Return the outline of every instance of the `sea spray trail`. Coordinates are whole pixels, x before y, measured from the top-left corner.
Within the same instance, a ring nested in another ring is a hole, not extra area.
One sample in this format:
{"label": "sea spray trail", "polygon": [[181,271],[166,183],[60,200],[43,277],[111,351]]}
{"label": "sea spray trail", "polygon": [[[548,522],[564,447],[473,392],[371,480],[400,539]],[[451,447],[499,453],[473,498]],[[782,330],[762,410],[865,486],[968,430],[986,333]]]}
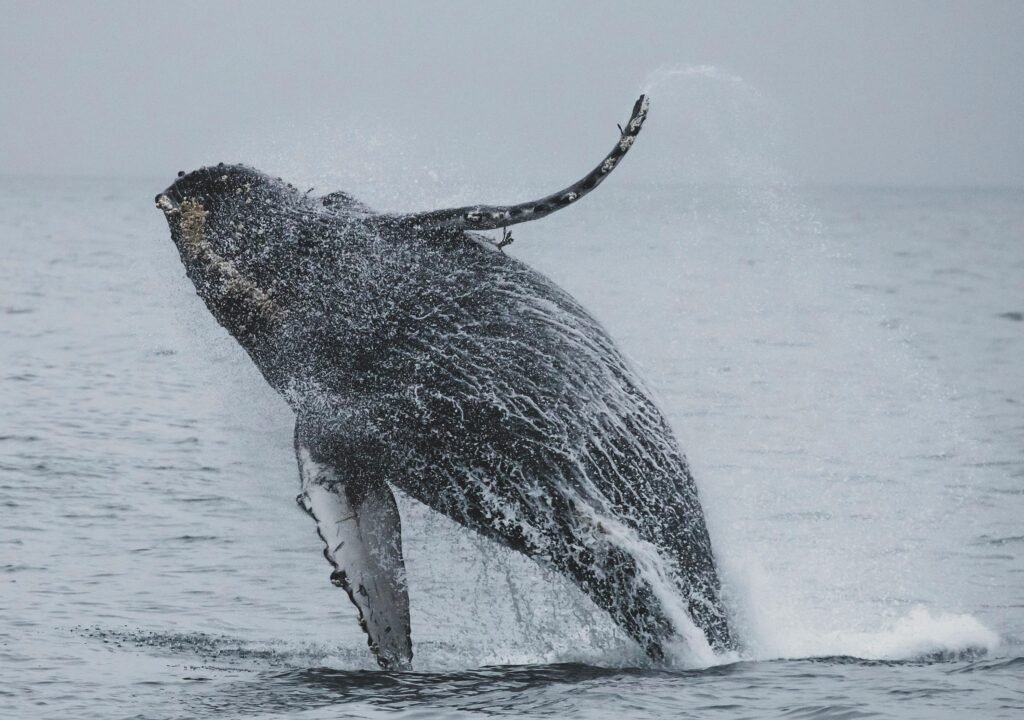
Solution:
{"label": "sea spray trail", "polygon": [[[701,467],[721,440],[692,441],[692,408],[680,408],[679,429],[699,474],[702,492],[711,497],[709,515],[721,560],[731,573],[736,610],[745,622],[752,657],[876,653],[875,646],[915,656],[918,646],[950,651],[994,649],[997,636],[973,617],[946,615],[940,600],[933,617],[926,608],[909,609],[936,590],[934,569],[914,561],[913,548],[969,541],[970,530],[955,510],[964,503],[961,491],[949,492],[971,470],[951,463],[937,476],[898,477],[909,455],[967,458],[977,453],[962,428],[971,418],[951,406],[951,394],[915,351],[909,328],[889,325],[890,313],[882,297],[857,291],[875,280],[847,262],[856,238],[835,237],[802,202],[775,158],[779,125],[772,104],[738,77],[710,66],[658,70],[644,87],[662,101],[649,129],[653,140],[671,148],[712,145],[717,151],[694,153],[717,158],[707,166],[688,169],[699,176],[719,174],[718,181],[734,190],[728,217],[683,218],[677,213],[664,224],[679,223],[675,267],[687,289],[644,304],[672,308],[669,335],[692,340],[702,334],[700,313],[712,314],[716,335],[730,338],[731,357],[721,359],[731,375],[716,375],[717,382],[747,371],[762,387],[735,402],[761,414],[747,423],[749,436],[763,435],[752,446],[780,453],[776,462],[755,474],[730,459],[722,470]],[[770,507],[777,518],[795,522],[799,536],[761,544],[762,556],[750,549]],[[765,561],[786,569],[788,591],[781,592],[760,568]],[[663,193],[666,208],[686,205],[691,188],[680,187]],[[895,524],[909,522],[925,535],[901,544]],[[747,436],[721,451],[739,458],[753,449]],[[693,254],[700,242],[704,254],[723,267],[694,267]],[[822,471],[841,481],[824,495],[811,489],[823,480]],[[710,129],[707,137],[675,137],[680,128]],[[939,599],[968,578],[945,578]],[[716,517],[722,508],[747,512],[744,518]],[[744,256],[757,257],[759,266],[727,270],[744,262]],[[793,428],[796,415],[816,422]],[[670,242],[671,228],[656,229]],[[675,158],[670,152],[660,162],[670,165]],[[726,396],[731,395],[727,382],[719,384]],[[905,635],[919,633],[916,643]]]}

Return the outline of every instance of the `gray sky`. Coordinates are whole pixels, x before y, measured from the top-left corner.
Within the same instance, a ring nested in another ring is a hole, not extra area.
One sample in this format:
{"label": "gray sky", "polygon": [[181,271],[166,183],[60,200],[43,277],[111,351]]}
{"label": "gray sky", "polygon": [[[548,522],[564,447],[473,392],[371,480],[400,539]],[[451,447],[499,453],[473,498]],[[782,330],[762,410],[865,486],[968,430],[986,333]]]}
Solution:
{"label": "gray sky", "polygon": [[684,73],[652,88],[652,113],[646,153],[680,169],[678,180],[714,175],[712,156],[757,149],[797,182],[1024,186],[1024,2],[527,2],[285,3],[237,2],[0,2],[0,120],[0,174],[167,175],[211,161],[269,162],[275,170],[323,177],[322,165],[338,163],[338,178],[388,173],[403,163],[413,167],[408,176],[500,179],[507,172],[526,182],[569,180],[606,152],[637,93],[659,67],[713,66],[716,70]]}

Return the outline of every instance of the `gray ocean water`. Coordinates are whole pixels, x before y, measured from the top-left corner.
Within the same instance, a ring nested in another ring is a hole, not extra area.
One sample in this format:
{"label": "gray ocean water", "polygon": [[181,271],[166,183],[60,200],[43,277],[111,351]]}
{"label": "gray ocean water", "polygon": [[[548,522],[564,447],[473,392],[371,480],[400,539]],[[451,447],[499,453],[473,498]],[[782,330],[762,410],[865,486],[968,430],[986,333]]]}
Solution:
{"label": "gray ocean water", "polygon": [[312,522],[297,508],[290,412],[194,297],[152,198],[169,180],[6,179],[0,184],[0,716],[7,718],[418,717],[438,716],[855,718],[1022,717],[1024,697],[1024,192],[1015,190],[837,189],[774,190],[613,184],[585,204],[521,229],[509,250],[567,287],[604,323],[637,365],[673,423],[696,475],[743,649],[738,656],[655,667],[568,583],[400,498],[411,587],[415,673],[376,671],[346,595],[331,585]]}

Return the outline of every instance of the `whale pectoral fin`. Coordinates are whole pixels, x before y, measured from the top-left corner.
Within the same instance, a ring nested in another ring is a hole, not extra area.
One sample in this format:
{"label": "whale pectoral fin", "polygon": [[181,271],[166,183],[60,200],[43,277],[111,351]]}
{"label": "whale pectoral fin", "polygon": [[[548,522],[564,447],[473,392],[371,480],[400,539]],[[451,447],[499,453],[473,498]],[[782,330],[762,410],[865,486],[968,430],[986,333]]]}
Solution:
{"label": "whale pectoral fin", "polygon": [[345,590],[358,611],[360,624],[368,637],[368,645],[383,669],[406,669],[411,667],[412,655],[408,593],[402,552],[400,518],[394,497],[386,482],[346,479],[344,470],[336,464],[317,461],[308,447],[298,441],[297,450],[303,490],[297,499],[301,507],[316,520],[318,533],[325,544],[324,555],[332,566],[331,582]]}
{"label": "whale pectoral fin", "polygon": [[[538,219],[574,203],[595,188],[606,178],[632,146],[646,118],[648,111],[648,99],[642,94],[634,105],[630,118],[625,127],[619,126],[620,136],[614,147],[593,170],[575,183],[559,191],[538,200],[507,206],[476,205],[405,215],[377,216],[374,221],[383,223],[393,227],[420,230],[451,230],[464,231],[501,229],[516,224]],[[506,245],[511,241],[511,236],[506,232],[497,244]]]}

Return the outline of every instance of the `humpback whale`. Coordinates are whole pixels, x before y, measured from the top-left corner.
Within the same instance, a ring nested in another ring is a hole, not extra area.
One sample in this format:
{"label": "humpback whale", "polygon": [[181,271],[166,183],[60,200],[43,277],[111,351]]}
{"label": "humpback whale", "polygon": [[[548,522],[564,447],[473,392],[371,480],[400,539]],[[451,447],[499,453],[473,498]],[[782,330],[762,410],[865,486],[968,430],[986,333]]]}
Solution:
{"label": "humpback whale", "polygon": [[[315,522],[334,584],[346,590],[381,668],[409,668],[413,656],[400,518],[392,487],[474,531],[567,576],[655,660],[682,631],[664,591],[665,586],[715,649],[735,647],[694,477],[668,423],[604,328],[576,300],[546,277],[502,250],[511,240],[510,226],[543,217],[576,202],[605,180],[634,143],[648,113],[648,100],[641,95],[610,153],[581,180],[540,200],[507,206],[478,205],[411,214],[379,214],[342,191],[317,198],[247,166],[218,164],[182,174],[157,197],[188,277],[216,320],[235,338],[296,414],[294,441],[302,487],[297,502]],[[497,241],[480,232],[502,230]]]}

